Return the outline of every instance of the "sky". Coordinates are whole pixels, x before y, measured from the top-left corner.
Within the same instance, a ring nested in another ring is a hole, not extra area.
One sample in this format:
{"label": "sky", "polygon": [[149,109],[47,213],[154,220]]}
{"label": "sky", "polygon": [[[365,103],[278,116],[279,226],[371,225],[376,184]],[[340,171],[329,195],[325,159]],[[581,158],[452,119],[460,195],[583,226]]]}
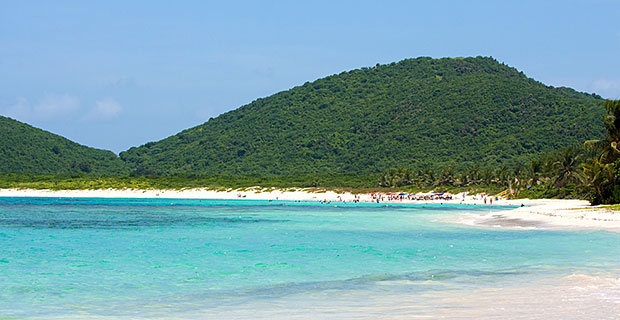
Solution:
{"label": "sky", "polygon": [[569,87],[608,98],[620,98],[620,0],[558,1],[335,1],[12,1],[0,0],[0,114],[61,135],[82,144],[118,152],[172,135],[253,101],[322,77],[348,70],[422,56],[439,57],[491,56],[548,85]]}

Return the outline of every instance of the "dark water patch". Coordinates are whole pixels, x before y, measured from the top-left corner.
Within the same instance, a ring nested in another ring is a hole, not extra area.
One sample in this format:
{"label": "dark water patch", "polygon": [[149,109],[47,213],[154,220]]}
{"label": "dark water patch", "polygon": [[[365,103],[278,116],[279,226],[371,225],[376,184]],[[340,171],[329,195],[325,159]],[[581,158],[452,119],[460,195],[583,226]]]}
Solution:
{"label": "dark water patch", "polygon": [[[527,277],[536,271],[521,269],[516,269],[491,271],[479,270],[431,270],[401,274],[372,274],[344,280],[335,280],[285,283],[244,289],[208,290],[200,293],[181,295],[172,294],[160,296],[157,300],[134,302],[143,305],[152,305],[156,307],[163,301],[173,302],[166,306],[166,311],[173,312],[185,312],[218,308],[222,306],[239,306],[263,300],[271,301],[293,295],[300,294],[306,295],[314,293],[321,294],[327,292],[372,292],[377,295],[383,292],[402,292],[420,294],[431,291],[444,290],[449,290],[452,284],[456,284],[475,287],[481,281],[487,283],[495,281],[514,281],[515,277]],[[115,308],[106,311],[106,316],[114,315],[121,316],[126,314],[123,309],[135,310],[135,306],[128,308]],[[127,303],[134,304],[130,301],[108,301],[109,303],[127,307]],[[96,312],[87,308],[83,311]]]}
{"label": "dark water patch", "polygon": [[240,224],[269,223],[279,223],[286,222],[286,220],[246,218],[216,217],[187,217],[169,216],[159,215],[161,216],[144,217],[144,219],[109,219],[105,220],[99,219],[63,219],[55,218],[43,219],[21,218],[4,218],[0,219],[0,227],[13,228],[55,229],[117,229],[147,227],[158,227],[163,226],[167,227],[208,225],[212,224],[224,226]]}
{"label": "dark water patch", "polygon": [[[525,268],[502,270],[431,270],[398,274],[372,274],[344,280],[336,280],[301,282],[285,283],[275,285],[233,290],[221,290],[187,298],[194,301],[200,300],[209,302],[200,307],[207,308],[216,307],[222,303],[241,303],[245,300],[252,301],[259,299],[271,299],[284,297],[289,295],[312,292],[364,290],[374,291],[382,289],[403,291],[417,293],[423,293],[427,291],[437,290],[436,285],[458,284],[463,285],[474,285],[482,280],[486,283],[497,281],[513,281],[515,277],[526,277],[537,271]],[[376,286],[380,284],[390,284],[386,287]]]}

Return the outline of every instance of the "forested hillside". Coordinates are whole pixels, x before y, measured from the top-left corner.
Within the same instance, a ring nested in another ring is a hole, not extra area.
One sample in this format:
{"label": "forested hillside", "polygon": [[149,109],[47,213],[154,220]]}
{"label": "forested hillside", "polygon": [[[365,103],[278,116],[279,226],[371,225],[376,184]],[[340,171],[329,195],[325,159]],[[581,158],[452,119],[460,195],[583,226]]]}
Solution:
{"label": "forested hillside", "polygon": [[409,59],[394,63],[340,73],[260,99],[163,140],[130,149],[120,155],[134,172],[165,175],[184,174],[211,175],[215,174],[273,176],[308,174],[377,174],[389,168],[432,168],[450,167],[455,168],[512,166],[526,163],[541,153],[581,143],[586,140],[600,137],[604,131],[601,118],[605,111],[600,97],[577,92],[571,89],[550,87],[527,77],[522,73],[491,58],[478,58]]}
{"label": "forested hillside", "polygon": [[119,175],[127,173],[124,163],[112,152],[83,146],[62,137],[6,117],[0,116],[0,173],[56,174],[81,173],[99,175]]}

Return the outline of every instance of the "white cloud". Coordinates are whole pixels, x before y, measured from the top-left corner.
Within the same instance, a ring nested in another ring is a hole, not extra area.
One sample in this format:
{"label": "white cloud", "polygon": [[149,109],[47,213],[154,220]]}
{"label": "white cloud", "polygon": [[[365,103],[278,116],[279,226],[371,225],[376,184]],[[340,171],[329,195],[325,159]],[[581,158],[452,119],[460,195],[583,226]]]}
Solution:
{"label": "white cloud", "polygon": [[123,109],[121,105],[114,99],[110,97],[106,97],[95,102],[95,106],[90,111],[84,118],[86,120],[109,120],[117,117],[121,113]]}
{"label": "white cloud", "polygon": [[67,94],[46,94],[34,103],[24,97],[17,97],[14,104],[4,108],[0,105],[0,114],[28,123],[53,120],[70,120],[99,121],[105,121],[113,119],[117,117],[122,113],[123,109],[120,103],[111,97],[107,97],[97,100],[91,109],[80,108],[80,101],[77,97]]}
{"label": "white cloud", "polygon": [[620,82],[618,81],[603,79],[599,80],[598,80],[593,83],[593,87],[596,89],[602,90],[606,90],[620,87]]}
{"label": "white cloud", "polygon": [[601,79],[593,82],[592,87],[593,91],[599,94],[605,98],[616,99],[620,98],[620,80]]}
{"label": "white cloud", "polygon": [[46,94],[35,103],[31,103],[26,97],[17,97],[15,104],[4,109],[3,113],[10,117],[24,121],[39,120],[49,120],[55,118],[71,116],[77,112],[81,106],[78,98],[74,96],[66,94],[55,94]]}
{"label": "white cloud", "polygon": [[27,120],[32,114],[32,108],[29,102],[26,98],[22,97],[17,97],[17,102],[13,105],[3,109],[3,114],[10,117],[21,120]]}
{"label": "white cloud", "polygon": [[54,117],[73,113],[79,109],[80,104],[78,98],[71,96],[67,94],[60,95],[54,94],[47,94],[35,105],[33,109],[36,115],[46,118],[50,117]]}

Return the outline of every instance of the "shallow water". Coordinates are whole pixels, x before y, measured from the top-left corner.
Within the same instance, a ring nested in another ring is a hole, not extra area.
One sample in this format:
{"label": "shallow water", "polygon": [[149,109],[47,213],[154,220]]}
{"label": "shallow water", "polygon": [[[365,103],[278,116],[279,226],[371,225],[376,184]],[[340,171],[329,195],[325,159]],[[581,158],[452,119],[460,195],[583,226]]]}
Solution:
{"label": "shallow water", "polygon": [[[613,319],[620,313],[620,234],[600,231],[510,230],[475,228],[442,222],[451,215],[489,211],[490,206],[356,204],[277,201],[221,200],[0,198],[0,317],[55,318],[337,318],[409,318],[413,317],[454,318],[484,317],[514,319],[520,314],[545,318],[571,308]],[[580,313],[574,310],[563,318],[575,317]],[[493,211],[509,208],[494,206]]]}

